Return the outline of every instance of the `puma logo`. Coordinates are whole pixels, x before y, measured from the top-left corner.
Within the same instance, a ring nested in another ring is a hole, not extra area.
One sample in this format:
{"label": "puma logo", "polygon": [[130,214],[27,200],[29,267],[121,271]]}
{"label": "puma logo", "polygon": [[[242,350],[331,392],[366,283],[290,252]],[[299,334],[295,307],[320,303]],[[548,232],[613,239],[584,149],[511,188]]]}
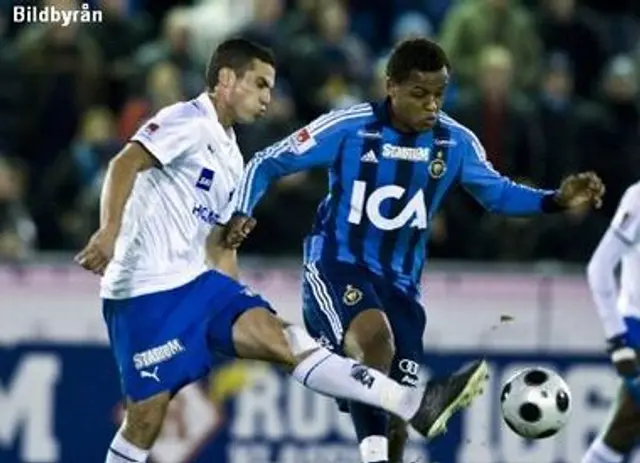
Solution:
{"label": "puma logo", "polygon": [[159,384],[160,380],[157,374],[159,366],[155,366],[155,367],[152,372],[141,370],[140,373],[141,378],[151,378],[155,380],[156,380]]}

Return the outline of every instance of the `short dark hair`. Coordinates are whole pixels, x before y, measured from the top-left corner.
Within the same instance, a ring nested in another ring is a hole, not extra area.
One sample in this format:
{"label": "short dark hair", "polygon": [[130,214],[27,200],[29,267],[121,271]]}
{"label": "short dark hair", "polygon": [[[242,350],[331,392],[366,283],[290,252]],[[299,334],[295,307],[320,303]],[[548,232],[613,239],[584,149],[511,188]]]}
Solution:
{"label": "short dark hair", "polygon": [[395,83],[401,83],[408,79],[412,71],[429,72],[440,71],[444,67],[449,68],[450,64],[447,56],[443,49],[436,43],[425,38],[414,38],[403,41],[395,47],[387,64],[386,71],[387,77]]}
{"label": "short dark hair", "polygon": [[275,58],[271,50],[249,40],[241,38],[233,38],[224,41],[216,48],[211,57],[206,70],[206,84],[209,89],[213,89],[218,82],[218,77],[219,71],[223,68],[230,68],[241,76],[249,69],[254,59],[264,62],[275,67]]}

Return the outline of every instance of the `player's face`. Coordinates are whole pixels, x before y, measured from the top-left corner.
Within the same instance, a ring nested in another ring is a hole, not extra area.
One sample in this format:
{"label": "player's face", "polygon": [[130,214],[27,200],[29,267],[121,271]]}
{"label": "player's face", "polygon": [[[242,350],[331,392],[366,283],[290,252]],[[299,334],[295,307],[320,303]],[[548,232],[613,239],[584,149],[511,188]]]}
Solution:
{"label": "player's face", "polygon": [[271,100],[271,94],[275,81],[275,70],[273,66],[264,62],[255,59],[252,66],[240,77],[236,81],[230,98],[236,121],[242,123],[252,123],[257,119],[265,115],[268,106]]}
{"label": "player's face", "polygon": [[394,119],[403,130],[417,132],[429,130],[434,126],[437,120],[437,115],[442,106],[445,91],[448,83],[449,77],[447,69],[443,67],[440,71],[432,72],[413,71],[407,80],[401,83],[388,82],[388,91],[391,101]]}

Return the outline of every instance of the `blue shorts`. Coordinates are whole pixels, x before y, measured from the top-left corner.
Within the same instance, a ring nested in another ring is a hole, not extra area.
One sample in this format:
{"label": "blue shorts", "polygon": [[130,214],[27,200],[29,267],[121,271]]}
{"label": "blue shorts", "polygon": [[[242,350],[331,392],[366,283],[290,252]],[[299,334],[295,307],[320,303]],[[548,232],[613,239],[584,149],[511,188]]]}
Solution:
{"label": "blue shorts", "polygon": [[629,317],[625,317],[624,320],[627,330],[627,336],[630,347],[633,347],[635,349],[640,349],[640,319]]}
{"label": "blue shorts", "polygon": [[390,376],[397,381],[410,386],[417,385],[420,366],[424,358],[423,335],[426,325],[426,316],[423,306],[415,299],[406,295],[382,278],[356,265],[337,262],[318,262],[305,266],[303,284],[303,313],[305,325],[310,334],[320,343],[340,355],[344,355],[343,346],[344,335],[352,320],[361,312],[368,309],[380,309],[387,315],[394,337],[396,353],[392,366]]}
{"label": "blue shorts", "polygon": [[185,386],[207,375],[214,364],[216,353],[226,356],[236,357],[232,339],[232,327],[238,317],[247,310],[260,307],[273,311],[268,303],[261,297],[250,292],[245,286],[217,271],[207,271],[194,280],[178,288],[121,300],[103,299],[103,312],[111,345],[120,374],[123,393],[133,401],[143,400],[161,392],[169,391],[172,396]]}

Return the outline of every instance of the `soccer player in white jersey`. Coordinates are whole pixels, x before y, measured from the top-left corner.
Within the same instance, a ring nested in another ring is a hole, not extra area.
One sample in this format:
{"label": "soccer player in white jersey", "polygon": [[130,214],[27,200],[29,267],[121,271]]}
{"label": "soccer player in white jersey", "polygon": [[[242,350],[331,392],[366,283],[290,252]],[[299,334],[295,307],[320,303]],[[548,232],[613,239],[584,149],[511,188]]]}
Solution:
{"label": "soccer player in white jersey", "polygon": [[[602,238],[588,265],[588,279],[593,298],[604,327],[610,357],[622,381],[618,399],[612,408],[612,416],[598,438],[594,440],[581,463],[620,463],[630,454],[640,437],[640,364],[638,354],[640,350],[640,181],[627,189],[621,200],[610,226]],[[616,268],[621,265],[620,282],[618,286],[616,278]]]}
{"label": "soccer player in white jersey", "polygon": [[269,303],[238,282],[237,252],[222,245],[223,227],[233,209],[230,199],[243,173],[243,162],[232,127],[235,122],[250,123],[265,113],[275,78],[274,59],[269,51],[243,39],[232,39],[221,44],[213,54],[206,73],[207,88],[198,98],[164,108],[147,122],[109,165],[102,192],[100,227],[75,260],[86,269],[100,275],[103,313],[127,404],[126,420],[114,438],[107,453],[106,463],[145,462],[160,429],[170,400],[182,387],[208,374],[213,351],[239,358],[269,361],[283,366],[297,381],[318,392],[379,407],[411,423],[421,433],[429,438],[435,429],[441,430],[451,415],[450,397],[465,394],[467,404],[480,390],[485,378],[469,379],[469,369],[442,380],[431,382],[421,391],[399,384],[377,371],[323,349],[302,329],[278,318]]}

